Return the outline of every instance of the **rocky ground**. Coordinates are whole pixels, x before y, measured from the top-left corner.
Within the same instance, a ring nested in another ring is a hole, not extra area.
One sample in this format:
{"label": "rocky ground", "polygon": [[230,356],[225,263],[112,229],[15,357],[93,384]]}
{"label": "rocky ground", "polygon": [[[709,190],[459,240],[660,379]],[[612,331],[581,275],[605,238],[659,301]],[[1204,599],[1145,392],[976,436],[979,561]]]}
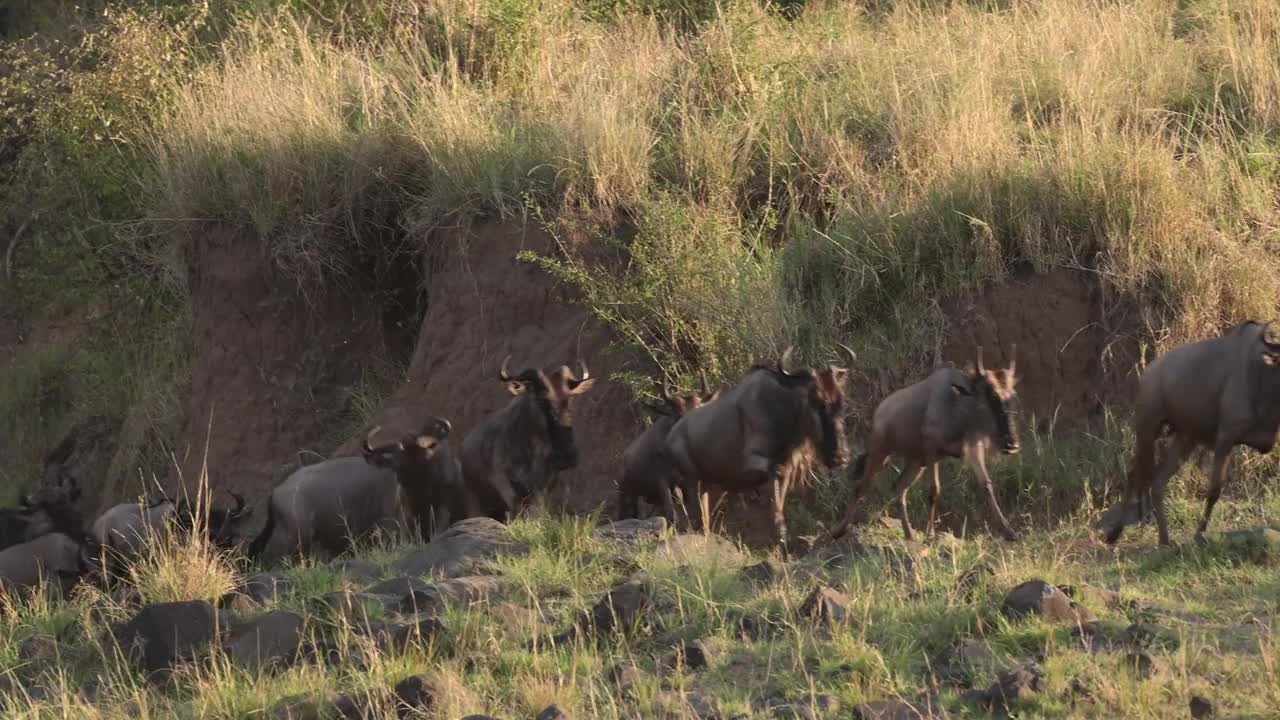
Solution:
{"label": "rocky ground", "polygon": [[[895,526],[866,528],[859,542],[820,545],[787,561],[750,553],[717,536],[678,534],[660,519],[597,525],[588,518],[543,519],[503,525],[482,518],[458,524],[425,546],[381,546],[329,564],[306,563],[275,572],[228,572],[226,581],[188,584],[199,597],[180,597],[182,584],[151,582],[109,593],[85,587],[68,599],[5,600],[0,626],[0,664],[6,717],[394,718],[863,718],[889,719],[990,717],[1275,718],[1280,702],[1276,625],[1280,531],[1240,529],[1172,549],[1157,549],[1146,530],[1115,551],[1104,547],[1085,529],[1062,530],[1010,545],[982,535],[963,540],[945,534],[929,544],[903,544]],[[150,573],[181,572],[185,549],[176,547],[170,567],[156,562]]]}

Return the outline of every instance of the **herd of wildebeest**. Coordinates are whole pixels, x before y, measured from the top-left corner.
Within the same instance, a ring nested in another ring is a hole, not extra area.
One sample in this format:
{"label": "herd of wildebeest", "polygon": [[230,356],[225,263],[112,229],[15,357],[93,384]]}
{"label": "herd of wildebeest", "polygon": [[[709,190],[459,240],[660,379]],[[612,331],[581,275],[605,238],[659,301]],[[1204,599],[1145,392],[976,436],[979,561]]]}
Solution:
{"label": "herd of wildebeest", "polygon": [[[231,508],[153,497],[114,505],[85,528],[75,506],[80,487],[68,477],[21,498],[19,507],[0,510],[0,582],[7,588],[30,588],[47,582],[65,591],[78,580],[115,578],[149,547],[146,539],[165,526],[184,532],[202,532],[219,547],[265,562],[292,555],[337,555],[376,531],[432,536],[460,519],[485,516],[505,523],[548,490],[557,474],[579,463],[573,428],[573,400],[594,385],[586,366],[509,373],[509,356],[497,375],[513,398],[470,430],[456,451],[451,446],[452,424],[434,416],[416,433],[375,445],[379,427],[365,436],[361,455],[325,460],[296,470],[270,492],[264,529],[244,547],[238,526],[249,515],[243,496]],[[658,419],[625,450],[618,484],[617,518],[637,517],[641,498],[675,523],[679,505],[695,530],[703,525],[705,488],[745,494],[769,489],[776,545],[788,545],[784,505],[789,488],[817,462],[833,471],[850,463],[845,421],[847,368],[835,363],[820,367],[794,367],[792,347],[774,362],[752,366],[732,389],[708,391],[704,375],[700,392],[674,393],[663,385],[661,406],[647,405]],[[1154,359],[1140,377],[1134,414],[1135,456],[1129,470],[1122,511],[1107,530],[1105,540],[1114,545],[1131,516],[1127,509],[1149,507],[1154,514],[1162,546],[1169,544],[1163,501],[1167,483],[1195,449],[1212,449],[1213,463],[1205,508],[1196,535],[1204,532],[1225,482],[1230,451],[1240,444],[1268,454],[1280,429],[1280,342],[1272,342],[1268,324],[1250,320],[1237,324],[1216,337],[1181,345]],[[985,464],[989,448],[1008,455],[1019,451],[1016,361],[995,369],[984,366],[981,347],[965,369],[945,363],[922,380],[885,396],[874,411],[863,451],[848,470],[852,494],[843,520],[830,534],[838,539],[864,516],[861,505],[890,456],[904,463],[889,497],[898,498],[903,533],[911,539],[905,492],[927,469],[932,475],[928,489],[929,533],[933,534],[942,460],[963,457],[972,467],[995,527],[1008,541],[1018,539],[998,505]],[[1167,440],[1163,461],[1155,467],[1155,445]],[[854,351],[839,345],[853,363]]]}

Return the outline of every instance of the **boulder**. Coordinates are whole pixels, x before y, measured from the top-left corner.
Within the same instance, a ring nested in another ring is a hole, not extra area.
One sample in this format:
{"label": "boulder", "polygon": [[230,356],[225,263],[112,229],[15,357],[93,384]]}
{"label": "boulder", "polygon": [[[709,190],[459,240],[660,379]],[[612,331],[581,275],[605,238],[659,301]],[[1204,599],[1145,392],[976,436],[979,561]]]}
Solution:
{"label": "boulder", "polygon": [[785,576],[785,569],[780,562],[768,559],[747,567],[741,571],[741,575],[749,584],[757,586],[769,586]]}
{"label": "boulder", "polygon": [[235,630],[229,648],[229,655],[236,664],[248,670],[275,669],[289,664],[297,655],[303,636],[304,621],[302,616],[290,611],[276,610],[267,613]]}
{"label": "boulder", "polygon": [[191,659],[201,649],[218,635],[218,614],[214,607],[205,601],[182,601],[148,605],[140,609],[132,619],[115,629],[113,633],[115,640],[133,662],[148,672],[167,670],[179,661]]}
{"label": "boulder", "polygon": [[367,561],[357,558],[349,558],[338,563],[334,569],[340,574],[345,576],[358,583],[367,583],[374,582],[383,577],[383,574],[378,567]]}
{"label": "boulder", "polygon": [[436,575],[450,578],[475,574],[497,555],[522,555],[529,551],[529,546],[517,543],[512,539],[508,528],[498,521],[485,517],[466,519],[455,523],[426,544],[411,552],[393,565],[394,571],[413,576]]}
{"label": "boulder", "polygon": [[818,586],[811,592],[801,606],[799,612],[802,617],[827,626],[831,626],[843,623],[848,615],[849,599],[842,593],[826,586]]}
{"label": "boulder", "polygon": [[420,579],[407,576],[401,576],[383,580],[366,588],[365,592],[369,594],[402,597],[416,591],[429,588],[430,584]]}
{"label": "boulder", "polygon": [[978,675],[989,672],[995,668],[998,663],[997,658],[983,642],[970,638],[964,638],[932,659],[930,665],[938,681],[969,687]]}
{"label": "boulder", "polygon": [[614,586],[609,592],[588,611],[579,613],[574,625],[554,638],[556,642],[567,642],[582,633],[592,634],[601,639],[613,631],[625,631],[646,614],[651,605],[651,593],[648,585],[636,580],[629,580]]}
{"label": "boulder", "polygon": [[544,709],[537,715],[536,720],[572,720],[572,716],[557,705],[553,704]]}
{"label": "boulder", "polygon": [[431,710],[437,690],[431,677],[424,674],[408,676],[397,682],[393,689],[396,700],[397,713],[401,718],[416,713],[422,713]]}
{"label": "boulder", "polygon": [[290,581],[284,576],[272,573],[259,573],[248,578],[242,588],[242,592],[257,602],[262,603],[274,602],[278,597],[289,589]]}
{"label": "boulder", "polygon": [[641,519],[630,519],[618,521],[606,521],[592,531],[592,539],[596,541],[618,541],[630,544],[659,539],[668,529],[668,523],[662,515],[649,518]]}
{"label": "boulder", "polygon": [[501,592],[511,584],[510,580],[496,576],[466,576],[443,581],[414,590],[401,597],[398,604],[400,611],[406,613],[437,613],[443,611],[446,606],[465,608],[476,602]]}
{"label": "boulder", "polygon": [[1095,621],[1095,617],[1088,609],[1073,600],[1057,586],[1051,585],[1038,579],[1022,583],[1009,592],[1001,608],[1001,613],[1013,620],[1035,615],[1050,623],[1070,623],[1078,625]]}
{"label": "boulder", "polygon": [[1193,695],[1190,699],[1189,704],[1189,708],[1191,716],[1194,720],[1203,720],[1214,717],[1215,713],[1214,705],[1208,699],[1198,695]]}

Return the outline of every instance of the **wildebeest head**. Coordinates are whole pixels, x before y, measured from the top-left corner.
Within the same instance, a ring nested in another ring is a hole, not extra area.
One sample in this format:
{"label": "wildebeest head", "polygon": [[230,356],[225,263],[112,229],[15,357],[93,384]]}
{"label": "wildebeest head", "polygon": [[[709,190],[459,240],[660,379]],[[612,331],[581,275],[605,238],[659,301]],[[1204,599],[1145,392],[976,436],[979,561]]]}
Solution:
{"label": "wildebeest head", "polygon": [[371,444],[374,436],[381,428],[377,425],[367,434],[362,446],[363,457],[369,464],[393,469],[397,471],[408,468],[427,464],[436,454],[449,435],[452,429],[450,421],[444,418],[435,417],[428,421],[421,432],[407,434],[399,441],[375,447]]}
{"label": "wildebeest head", "polygon": [[31,539],[47,533],[56,531],[71,535],[82,532],[82,516],[74,504],[80,496],[80,489],[74,478],[65,475],[57,482],[43,486],[33,494],[23,494],[19,499],[20,511],[27,521],[26,535]]}
{"label": "wildebeest head", "polygon": [[554,470],[566,470],[576,466],[578,455],[572,429],[572,398],[589,390],[594,383],[584,362],[579,362],[580,374],[576,375],[565,365],[550,373],[528,367],[515,376],[509,375],[509,354],[502,364],[499,377],[511,394],[516,396],[527,394],[532,397],[545,419],[551,442],[551,453],[550,464]]}
{"label": "wildebeest head", "polygon": [[675,393],[664,383],[662,387],[662,396],[665,406],[649,406],[654,412],[671,417],[678,418],[697,408],[710,403],[719,398],[720,390],[709,391],[706,380],[705,373],[701,373],[701,389],[697,392]]}
{"label": "wildebeest head", "polygon": [[[1003,368],[987,369],[984,364],[981,346],[977,348],[976,366],[971,366],[967,371],[971,378],[972,392],[977,395],[977,399],[985,404],[994,423],[1003,454],[1013,455],[1021,451],[1017,427],[1015,420],[1018,407],[1016,388],[1016,345],[1011,347],[1009,366]],[[967,391],[963,388],[955,388],[955,391],[962,394]]]}
{"label": "wildebeest head", "polygon": [[241,522],[252,514],[252,509],[246,508],[246,502],[243,496],[233,491],[227,491],[236,504],[231,508],[221,508],[215,507],[210,509],[208,521],[208,535],[215,544],[224,546],[229,545],[235,541],[235,536]]}
{"label": "wildebeest head", "polygon": [[[845,429],[844,407],[845,403],[844,385],[849,369],[832,363],[822,370],[803,369],[787,369],[794,352],[794,347],[788,347],[772,370],[789,386],[805,385],[808,389],[808,403],[818,417],[822,435],[816,442],[821,460],[828,468],[841,467],[849,462],[849,454]],[[856,353],[845,345],[837,344],[847,354],[851,362],[856,362]]]}

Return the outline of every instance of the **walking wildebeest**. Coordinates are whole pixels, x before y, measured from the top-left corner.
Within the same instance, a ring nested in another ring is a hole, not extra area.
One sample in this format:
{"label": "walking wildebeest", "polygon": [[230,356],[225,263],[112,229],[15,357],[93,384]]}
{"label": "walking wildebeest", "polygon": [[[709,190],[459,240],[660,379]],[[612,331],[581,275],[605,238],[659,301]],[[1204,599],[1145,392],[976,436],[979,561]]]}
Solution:
{"label": "walking wildebeest", "polygon": [[964,370],[949,365],[935,369],[926,379],[894,392],[881,401],[873,415],[866,451],[856,459],[849,474],[854,488],[843,522],[831,535],[840,538],[854,523],[860,499],[873,490],[875,477],[891,456],[903,457],[906,463],[889,496],[898,498],[904,535],[909,540],[913,535],[907,515],[906,492],[927,468],[933,474],[929,492],[929,535],[934,533],[937,500],[940,493],[940,463],[947,458],[965,458],[974,467],[977,484],[987,499],[989,509],[1003,536],[1010,541],[1018,540],[997,503],[984,456],[994,440],[1003,454],[1016,454],[1020,448],[1015,418],[1016,402],[1015,345],[1008,368],[989,370],[984,367],[981,347],[977,351],[977,364]]}
{"label": "walking wildebeest", "polygon": [[513,377],[508,373],[509,355],[503,363],[498,377],[514,397],[505,407],[486,416],[464,439],[461,454],[462,473],[467,488],[475,497],[483,514],[503,523],[517,512],[529,498],[546,490],[557,472],[576,467],[578,459],[572,424],[572,399],[588,391],[594,383],[585,364],[580,362],[581,375],[576,377],[566,365],[550,373],[529,367]]}
{"label": "walking wildebeest", "polygon": [[79,541],[64,533],[52,532],[0,551],[0,589],[7,591],[36,588],[42,581],[56,588],[65,595],[78,580],[90,570],[91,564],[85,556],[85,550]]}
{"label": "walking wildebeest", "polygon": [[139,501],[118,504],[108,509],[96,519],[90,531],[90,536],[101,547],[109,551],[111,570],[119,571],[125,562],[132,561],[142,554],[149,538],[162,536],[162,531],[166,522],[172,522],[175,530],[189,534],[198,528],[217,548],[230,549],[235,543],[239,523],[251,513],[245,509],[245,499],[237,493],[229,491],[236,504],[233,508],[212,507],[208,509],[206,518],[201,520],[196,517],[196,512],[185,498],[176,502],[165,496],[149,501]]}
{"label": "walking wildebeest", "polygon": [[380,428],[376,427],[368,433],[362,446],[363,457],[370,465],[392,469],[396,474],[402,513],[410,525],[410,532],[419,532],[425,540],[457,521],[478,514],[474,500],[462,481],[460,464],[451,452],[447,440],[453,425],[446,419],[437,417],[428,422],[422,434],[408,434],[399,441],[373,448],[371,441]]}
{"label": "walking wildebeest", "polygon": [[666,452],[666,436],[676,422],[688,413],[717,399],[721,391],[709,392],[703,375],[701,392],[675,395],[664,384],[663,391],[664,406],[645,405],[658,416],[650,427],[630,444],[623,454],[623,476],[618,489],[618,519],[636,518],[639,514],[639,500],[644,499],[655,507],[660,505],[664,516],[670,523],[675,521],[671,479],[673,470]]}
{"label": "walking wildebeest", "polygon": [[[246,550],[250,559],[261,556],[274,537],[284,537],[293,553],[310,554],[318,548],[336,556],[348,549],[352,542],[378,530],[394,533],[407,526],[403,517],[400,484],[387,448],[376,449],[365,447],[363,456],[335,458],[297,469],[272,491],[269,498],[266,525]],[[412,442],[424,451],[440,447],[443,441],[431,432],[445,429],[434,422]],[[431,460],[430,454],[424,452],[425,460]]]}
{"label": "walking wildebeest", "polygon": [[66,483],[53,487],[43,487],[33,495],[22,495],[19,500],[19,507],[0,509],[0,550],[28,541],[50,532],[58,532],[77,537],[83,532],[81,513],[73,506],[80,493],[78,486],[71,478]]}
{"label": "walking wildebeest", "polygon": [[[1145,370],[1139,383],[1134,422],[1135,436],[1135,456],[1123,499],[1126,506],[1150,493],[1161,545],[1170,545],[1164,508],[1165,489],[1168,482],[1195,449],[1205,447],[1213,450],[1213,464],[1204,513],[1195,534],[1202,537],[1226,481],[1230,454],[1236,445],[1245,445],[1264,455],[1274,448],[1280,424],[1280,344],[1268,339],[1270,325],[1248,320],[1233,327],[1218,337],[1182,345],[1155,359]],[[1171,439],[1159,468],[1154,468],[1155,442],[1167,429]],[[1109,545],[1117,542],[1126,524],[1123,511],[1104,539]]]}
{"label": "walking wildebeest", "polygon": [[[845,399],[843,385],[849,370],[832,365],[825,369],[786,369],[795,348],[788,347],[774,367],[754,366],[741,382],[710,404],[677,420],[667,435],[667,452],[676,472],[685,503],[692,497],[698,510],[690,516],[698,527],[703,521],[699,499],[703,486],[717,486],[727,491],[745,492],[771,482],[773,515],[776,543],[785,551],[787,539],[784,504],[791,483],[817,449],[818,458],[828,469],[843,466],[848,460],[843,413]],[[839,346],[856,362],[855,353],[843,345]]]}

